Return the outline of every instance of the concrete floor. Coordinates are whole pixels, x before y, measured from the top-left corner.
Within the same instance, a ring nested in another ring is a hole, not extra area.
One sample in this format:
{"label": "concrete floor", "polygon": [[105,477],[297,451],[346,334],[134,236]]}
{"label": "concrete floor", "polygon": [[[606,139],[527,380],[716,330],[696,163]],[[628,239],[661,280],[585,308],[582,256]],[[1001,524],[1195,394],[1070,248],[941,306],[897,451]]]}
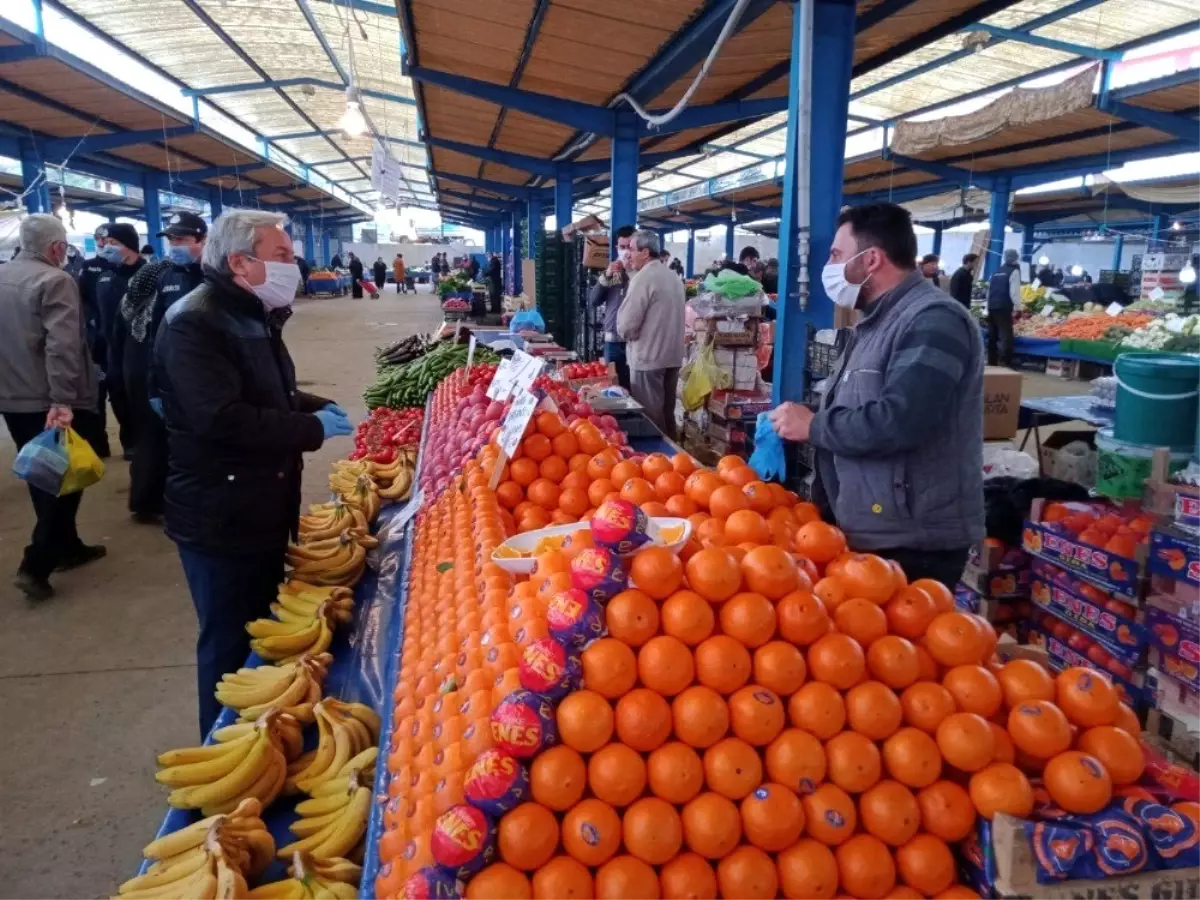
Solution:
{"label": "concrete floor", "polygon": [[[24,485],[9,474],[15,450],[5,429],[0,428],[0,628],[5,639],[0,661],[0,720],[7,734],[0,763],[0,898],[75,898],[108,896],[119,882],[135,873],[142,847],[153,838],[165,810],[165,791],[154,782],[156,752],[197,742],[194,660],[195,617],[174,547],[158,528],[133,524],[127,516],[128,463],[111,459],[106,477],[86,493],[79,515],[79,531],[86,542],[106,544],[109,556],[89,567],[52,578],[59,595],[44,604],[32,606],[8,583],[32,526],[32,511]],[[434,295],[397,296],[392,286],[378,301],[343,299],[300,300],[284,334],[304,389],[337,400],[356,422],[366,413],[360,393],[374,375],[373,348],[412,333],[431,331],[442,319]],[[353,450],[350,438],[338,438],[307,458],[304,502],[325,500],[328,464]]]}
{"label": "concrete floor", "polygon": [[[156,528],[133,524],[127,516],[128,464],[112,459],[105,480],[87,492],[79,517],[80,533],[88,543],[105,543],[110,554],[97,564],[53,578],[59,596],[35,607],[7,585],[7,574],[15,570],[33,520],[24,485],[11,476],[0,476],[0,574],[0,633],[6,637],[0,663],[0,718],[9,734],[0,761],[0,869],[1,898],[101,897],[135,872],[141,849],[154,835],[165,809],[165,793],[153,780],[155,753],[197,741],[193,652],[196,620],[172,543]],[[431,331],[441,319],[439,305],[427,290],[417,297],[386,293],[379,301],[342,299],[300,300],[284,334],[304,389],[338,400],[355,422],[366,413],[360,393],[374,374],[373,348],[411,333]],[[337,439],[306,460],[305,503],[323,500],[328,464],[351,450],[350,439]],[[1082,383],[1026,374],[1026,396],[1087,392]],[[0,430],[0,473],[10,471],[14,446]]]}

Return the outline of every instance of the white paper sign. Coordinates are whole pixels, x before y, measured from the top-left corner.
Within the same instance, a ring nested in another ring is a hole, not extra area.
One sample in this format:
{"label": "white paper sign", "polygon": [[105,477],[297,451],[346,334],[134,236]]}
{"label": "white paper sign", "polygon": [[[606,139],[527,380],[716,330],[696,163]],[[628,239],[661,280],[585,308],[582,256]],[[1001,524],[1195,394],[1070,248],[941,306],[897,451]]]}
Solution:
{"label": "white paper sign", "polygon": [[1123,311],[1124,307],[1115,301],[1106,308],[1107,315],[1114,317],[1118,316]]}
{"label": "white paper sign", "polygon": [[536,395],[528,391],[523,391],[518,396],[509,410],[502,423],[498,443],[503,452],[510,458],[515,453],[521,442],[524,432],[538,405],[539,399]]}
{"label": "white paper sign", "polygon": [[468,354],[466,365],[466,369],[469,374],[473,363],[473,359],[477,344],[477,340],[475,334],[470,334]]}
{"label": "white paper sign", "polygon": [[1036,278],[1031,282],[1031,287],[1035,290],[1040,289],[1041,285],[1040,279]]}
{"label": "white paper sign", "polygon": [[1042,316],[1046,317],[1050,316],[1053,312],[1054,308],[1054,304],[1046,304],[1043,308],[1041,312]]}
{"label": "white paper sign", "polygon": [[513,358],[503,358],[497,368],[490,383],[486,394],[489,399],[502,401],[508,397],[511,392],[514,378],[516,373],[516,367]]}
{"label": "white paper sign", "polygon": [[410,495],[409,499],[399,512],[388,520],[385,534],[379,534],[382,541],[390,540],[400,535],[408,523],[423,506],[424,499],[423,492],[420,488],[416,488]]}
{"label": "white paper sign", "polygon": [[545,364],[545,360],[541,358],[532,356],[522,351],[517,351],[514,355],[514,361],[519,365],[514,380],[514,388],[518,390],[527,391],[539,375]]}
{"label": "white paper sign", "polygon": [[1155,286],[1148,294],[1148,298],[1154,301],[1159,301],[1165,297],[1165,291],[1159,286]]}

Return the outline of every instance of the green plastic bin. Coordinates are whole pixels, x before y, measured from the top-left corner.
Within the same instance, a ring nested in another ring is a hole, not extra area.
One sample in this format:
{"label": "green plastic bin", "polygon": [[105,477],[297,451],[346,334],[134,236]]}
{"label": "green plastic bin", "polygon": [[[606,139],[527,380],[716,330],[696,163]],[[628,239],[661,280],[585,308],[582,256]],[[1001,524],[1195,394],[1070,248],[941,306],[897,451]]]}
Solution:
{"label": "green plastic bin", "polygon": [[1171,353],[1131,353],[1120,354],[1113,365],[1117,380],[1116,406],[1113,437],[1118,441],[1182,451],[1192,451],[1197,445],[1197,415],[1200,404],[1200,356]]}

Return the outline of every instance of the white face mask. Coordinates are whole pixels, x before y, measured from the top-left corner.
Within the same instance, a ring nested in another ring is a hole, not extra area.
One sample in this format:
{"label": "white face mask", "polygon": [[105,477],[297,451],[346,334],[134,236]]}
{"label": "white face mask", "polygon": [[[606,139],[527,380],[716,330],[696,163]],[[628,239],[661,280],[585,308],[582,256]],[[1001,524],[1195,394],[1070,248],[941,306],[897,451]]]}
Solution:
{"label": "white face mask", "polygon": [[259,285],[251,285],[242,278],[243,284],[260,299],[265,309],[270,310],[291,306],[294,301],[296,290],[300,282],[300,273],[298,265],[291,263],[262,260],[265,270],[265,281]]}
{"label": "white face mask", "polygon": [[872,248],[866,248],[842,263],[827,263],[822,269],[822,282],[826,293],[837,306],[845,308],[855,308],[859,293],[866,280],[858,284],[849,283],[846,279],[845,272],[846,264]]}

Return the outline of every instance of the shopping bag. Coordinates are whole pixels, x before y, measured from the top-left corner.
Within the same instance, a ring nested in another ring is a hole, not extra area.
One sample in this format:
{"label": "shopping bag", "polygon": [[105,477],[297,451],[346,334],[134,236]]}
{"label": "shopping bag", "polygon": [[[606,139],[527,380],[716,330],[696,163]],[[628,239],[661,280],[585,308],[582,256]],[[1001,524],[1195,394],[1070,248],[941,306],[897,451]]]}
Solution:
{"label": "shopping bag", "polygon": [[68,465],[62,477],[60,486],[57,493],[61,496],[81,491],[98,482],[105,473],[104,465],[89,443],[73,429],[68,427],[65,432],[65,443]]}
{"label": "shopping bag", "polygon": [[540,313],[535,309],[531,310],[522,310],[515,314],[510,324],[510,331],[517,334],[521,331],[529,330],[544,333],[546,328],[544,320]]}
{"label": "shopping bag", "polygon": [[786,476],[786,464],[782,439],[775,431],[768,413],[764,412],[758,415],[756,423],[755,440],[755,449],[749,460],[749,465],[763,481],[783,480]]}
{"label": "shopping bag", "polygon": [[13,472],[31,486],[53,495],[58,495],[65,474],[69,466],[69,460],[63,432],[56,428],[49,428],[26,443],[18,453],[13,465]]}
{"label": "shopping bag", "polygon": [[716,389],[727,389],[732,383],[732,377],[717,364],[712,343],[707,343],[702,346],[695,359],[688,364],[681,393],[681,399],[686,411],[693,411],[703,405],[709,395]]}

